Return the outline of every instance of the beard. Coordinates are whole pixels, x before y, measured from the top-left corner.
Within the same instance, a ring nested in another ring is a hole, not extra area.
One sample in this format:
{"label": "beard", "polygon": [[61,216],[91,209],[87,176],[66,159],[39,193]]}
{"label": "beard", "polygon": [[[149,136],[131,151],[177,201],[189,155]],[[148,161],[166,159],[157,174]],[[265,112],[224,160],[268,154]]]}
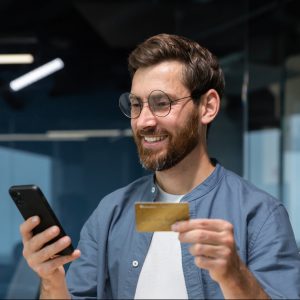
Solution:
{"label": "beard", "polygon": [[[199,114],[197,110],[193,110],[192,114],[187,119],[186,123],[178,130],[176,134],[172,135],[167,130],[161,131],[155,131],[155,129],[141,130],[133,133],[133,135],[137,148],[140,160],[140,162],[145,169],[152,171],[161,171],[166,170],[171,168],[177,164],[181,161],[197,146],[200,141],[200,131]],[[142,135],[168,135],[169,140],[166,151],[154,151],[150,149],[144,148],[142,144]]]}

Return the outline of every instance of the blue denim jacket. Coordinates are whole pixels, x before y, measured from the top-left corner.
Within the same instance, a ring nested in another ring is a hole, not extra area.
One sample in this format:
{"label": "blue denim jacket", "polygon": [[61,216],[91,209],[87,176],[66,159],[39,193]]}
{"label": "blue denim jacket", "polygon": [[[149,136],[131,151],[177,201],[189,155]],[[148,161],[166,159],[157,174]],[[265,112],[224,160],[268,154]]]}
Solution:
{"label": "blue denim jacket", "polygon": [[[268,194],[258,189],[240,177],[217,164],[215,170],[205,181],[183,197],[181,201],[189,202],[191,218],[214,218],[226,220],[233,224],[235,239],[239,255],[271,298],[287,298],[291,299],[300,298],[300,257],[286,210],[281,203]],[[73,298],[100,299],[98,298],[129,299],[134,298],[137,283],[152,237],[152,233],[138,233],[135,229],[135,218],[134,203],[141,201],[155,202],[157,191],[153,176],[146,176],[104,197],[82,229],[80,241],[78,246],[82,253],[81,257],[72,263],[67,274],[67,281],[69,290]],[[189,244],[181,244],[182,250],[182,264],[189,299],[218,299],[223,298],[219,285],[211,279],[208,272],[195,266],[194,261],[188,250]]]}

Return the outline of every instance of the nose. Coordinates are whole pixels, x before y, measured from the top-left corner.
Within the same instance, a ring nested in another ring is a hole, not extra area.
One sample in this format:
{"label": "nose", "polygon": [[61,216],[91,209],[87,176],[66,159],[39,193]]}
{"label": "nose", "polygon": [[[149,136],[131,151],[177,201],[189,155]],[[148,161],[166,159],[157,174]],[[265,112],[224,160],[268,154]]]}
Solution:
{"label": "nose", "polygon": [[144,104],[139,117],[136,119],[137,123],[136,123],[138,128],[152,127],[156,125],[157,122],[156,117],[151,110],[148,104],[149,103],[144,103]]}

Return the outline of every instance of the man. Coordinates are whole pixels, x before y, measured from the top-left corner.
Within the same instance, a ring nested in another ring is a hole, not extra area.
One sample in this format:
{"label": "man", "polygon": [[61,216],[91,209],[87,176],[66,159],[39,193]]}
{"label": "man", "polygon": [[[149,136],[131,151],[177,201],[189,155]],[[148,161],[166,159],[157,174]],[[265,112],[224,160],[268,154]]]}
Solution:
{"label": "man", "polygon": [[[282,204],[209,158],[206,145],[207,128],[217,115],[224,86],[224,77],[216,59],[208,50],[185,38],[173,35],[162,34],[150,38],[136,48],[129,57],[129,69],[132,76],[131,91],[120,96],[120,107],[123,113],[131,119],[131,125],[141,162],[145,168],[154,171],[153,175],[145,176],[105,197],[83,227],[78,248],[71,256],[54,256],[70,243],[70,237],[64,237],[50,246],[41,247],[59,233],[55,226],[33,237],[31,231],[40,222],[36,216],[21,224],[25,259],[41,278],[41,298],[118,298],[123,299],[160,298],[177,299],[198,298],[300,298],[300,261],[297,247],[287,214]],[[135,229],[134,204],[139,201],[189,202],[191,220],[174,223],[172,232],[138,233]],[[66,281],[63,265],[74,260],[69,269]]]}

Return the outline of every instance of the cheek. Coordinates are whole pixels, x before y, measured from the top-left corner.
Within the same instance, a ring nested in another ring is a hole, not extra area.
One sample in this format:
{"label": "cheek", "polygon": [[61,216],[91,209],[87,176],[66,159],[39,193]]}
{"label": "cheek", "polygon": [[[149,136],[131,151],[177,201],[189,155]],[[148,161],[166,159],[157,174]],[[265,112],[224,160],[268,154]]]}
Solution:
{"label": "cheek", "polygon": [[168,115],[165,119],[163,124],[160,124],[163,126],[171,132],[174,133],[178,132],[177,131],[186,121],[187,116],[184,114],[180,112],[178,113],[174,110],[173,114]]}

